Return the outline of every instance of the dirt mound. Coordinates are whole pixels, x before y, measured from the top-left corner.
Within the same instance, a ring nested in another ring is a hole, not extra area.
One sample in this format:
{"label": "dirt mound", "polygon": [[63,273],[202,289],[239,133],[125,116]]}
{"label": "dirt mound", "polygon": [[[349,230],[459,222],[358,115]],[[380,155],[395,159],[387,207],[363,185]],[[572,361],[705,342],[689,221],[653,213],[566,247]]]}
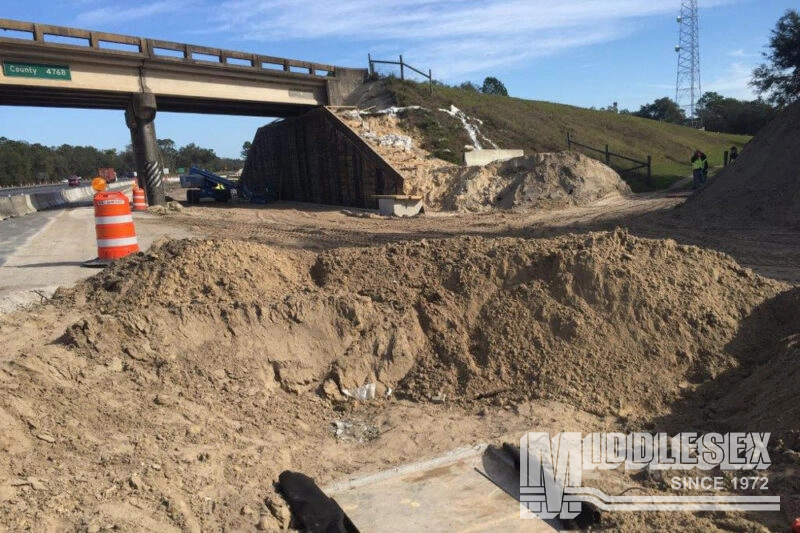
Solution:
{"label": "dirt mound", "polygon": [[[456,398],[473,399],[494,395],[510,397],[557,398],[591,411],[624,412],[631,416],[650,416],[678,397],[682,388],[715,376],[735,365],[735,360],[723,351],[734,335],[739,320],[755,303],[776,292],[778,285],[757,277],[725,256],[668,241],[648,241],[620,232],[540,241],[464,239],[387,246],[385,255],[366,250],[323,253],[314,271],[323,288],[359,287],[359,294],[413,316],[427,338],[427,346],[417,346],[416,364],[398,386],[398,391],[416,398],[429,398],[444,393]],[[397,281],[391,285],[384,283],[383,277]]]}
{"label": "dirt mound", "polygon": [[701,192],[687,201],[680,211],[684,215],[706,224],[739,225],[755,226],[762,225],[800,227],[800,101],[787,108],[753,138],[742,151],[735,164],[727,167]]}
{"label": "dirt mound", "polygon": [[[295,392],[322,387],[335,396],[373,382],[379,397],[394,393],[421,401],[443,395],[465,401],[498,394],[510,398],[554,398],[600,412],[617,412],[622,404],[637,404],[637,416],[663,409],[690,383],[710,378],[736,365],[733,356],[724,352],[742,315],[766,297],[777,293],[779,285],[757,277],[725,256],[668,241],[647,241],[620,232],[542,241],[465,239],[398,244],[378,248],[337,250],[320,254],[313,266],[260,245],[227,241],[168,241],[141,256],[125,261],[69,293],[76,302],[84,301],[97,312],[68,329],[67,341],[93,357],[112,358],[121,353],[138,360],[167,360],[212,372],[227,358],[256,371],[241,376],[243,386],[262,387],[269,382]],[[651,392],[642,402],[639,391],[645,388]]]}
{"label": "dirt mound", "polygon": [[738,334],[742,366],[709,386],[705,396],[710,399],[716,419],[731,431],[744,427],[749,431],[769,431],[791,441],[791,448],[800,449],[800,410],[794,385],[800,378],[800,288],[794,288],[764,302],[742,323]]}
{"label": "dirt mound", "polygon": [[78,298],[78,304],[88,302],[104,312],[112,312],[116,309],[140,309],[155,306],[169,307],[184,304],[225,304],[249,302],[256,298],[264,299],[276,296],[284,287],[297,285],[302,278],[303,262],[313,260],[313,254],[304,255],[303,251],[291,254],[257,244],[239,241],[202,240],[182,241],[165,239],[155,242],[147,252],[131,256],[86,281],[71,295]]}
{"label": "dirt mound", "polygon": [[434,192],[426,189],[424,184],[419,184],[419,192],[424,194],[433,205],[440,204],[444,209],[463,211],[484,211],[496,208],[504,209],[519,208],[548,209],[585,205],[613,194],[631,194],[630,188],[614,170],[595,160],[574,152],[540,154],[493,163],[482,167],[472,167],[455,172],[454,179],[442,190],[438,191],[442,198],[436,198]]}
{"label": "dirt mound", "polygon": [[[46,326],[58,341],[16,348],[0,366],[0,479],[11,479],[16,485],[0,485],[0,521],[21,529],[32,524],[53,529],[113,527],[122,531],[247,530],[260,520],[277,529],[279,522],[262,509],[265,494],[274,496],[270,484],[282,469],[295,468],[325,479],[351,471],[368,458],[376,465],[412,460],[416,452],[401,443],[426,441],[430,429],[446,424],[451,437],[483,419],[425,415],[432,399],[452,404],[449,410],[520,405],[524,398],[556,399],[588,411],[644,424],[670,411],[671,404],[707,380],[734,371],[742,360],[751,361],[756,342],[741,341],[757,331],[757,319],[743,331],[741,322],[786,287],[746,271],[725,255],[675,243],[641,239],[619,231],[540,240],[463,238],[330,251],[317,255],[289,253],[249,242],[205,240],[162,241],[148,251],[123,260],[71,290],[62,290],[48,306],[2,319],[19,336]],[[336,402],[372,383],[377,398],[416,400],[413,409],[393,411],[395,420],[345,411],[355,405]],[[337,442],[330,421],[366,428],[356,444]],[[381,456],[363,442],[393,428],[404,440],[381,439]],[[440,449],[452,447],[452,439],[441,435]],[[415,425],[424,415],[427,426]]]}

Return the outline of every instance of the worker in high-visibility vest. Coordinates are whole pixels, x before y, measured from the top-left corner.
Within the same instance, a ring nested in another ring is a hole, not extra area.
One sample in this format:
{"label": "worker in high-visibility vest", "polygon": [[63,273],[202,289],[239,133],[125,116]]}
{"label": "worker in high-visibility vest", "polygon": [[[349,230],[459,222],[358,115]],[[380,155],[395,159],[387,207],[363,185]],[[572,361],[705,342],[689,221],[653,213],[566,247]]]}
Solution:
{"label": "worker in high-visibility vest", "polygon": [[705,184],[707,178],[708,166],[707,156],[701,150],[697,150],[691,158],[693,182],[693,188],[697,189],[701,187]]}

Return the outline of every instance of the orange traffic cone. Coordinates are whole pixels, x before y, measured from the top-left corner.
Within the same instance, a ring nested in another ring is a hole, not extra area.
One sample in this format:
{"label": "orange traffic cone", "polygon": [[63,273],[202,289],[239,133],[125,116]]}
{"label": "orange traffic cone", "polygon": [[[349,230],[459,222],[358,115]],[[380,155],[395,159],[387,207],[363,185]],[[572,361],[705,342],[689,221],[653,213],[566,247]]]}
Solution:
{"label": "orange traffic cone", "polygon": [[133,190],[133,211],[146,211],[148,207],[145,196],[145,190],[140,188],[136,187]]}
{"label": "orange traffic cone", "polygon": [[83,266],[105,266],[114,260],[118,259],[139,251],[130,205],[127,196],[120,192],[98,192],[94,198],[95,220],[98,254],[98,258],[92,261],[87,261]]}

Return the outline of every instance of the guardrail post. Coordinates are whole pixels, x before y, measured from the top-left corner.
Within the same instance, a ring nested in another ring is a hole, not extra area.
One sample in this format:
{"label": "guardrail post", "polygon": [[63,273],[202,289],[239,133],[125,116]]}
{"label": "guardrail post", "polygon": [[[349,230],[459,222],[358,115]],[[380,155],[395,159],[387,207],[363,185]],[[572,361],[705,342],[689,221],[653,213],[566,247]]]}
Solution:
{"label": "guardrail post", "polygon": [[403,58],[401,54],[400,57],[400,67],[401,81],[404,81],[404,67]]}
{"label": "guardrail post", "polygon": [[728,166],[729,160],[729,151],[727,150],[724,151],[723,162],[724,162],[723,166],[726,167]]}
{"label": "guardrail post", "polygon": [[567,132],[567,137],[568,151],[571,151],[571,139],[570,134],[571,133]]}
{"label": "guardrail post", "polygon": [[647,157],[647,182],[649,186],[652,186],[652,167],[651,163],[652,158],[649,154]]}
{"label": "guardrail post", "polygon": [[610,153],[608,144],[606,144],[605,147],[605,163],[606,165],[610,165]]}

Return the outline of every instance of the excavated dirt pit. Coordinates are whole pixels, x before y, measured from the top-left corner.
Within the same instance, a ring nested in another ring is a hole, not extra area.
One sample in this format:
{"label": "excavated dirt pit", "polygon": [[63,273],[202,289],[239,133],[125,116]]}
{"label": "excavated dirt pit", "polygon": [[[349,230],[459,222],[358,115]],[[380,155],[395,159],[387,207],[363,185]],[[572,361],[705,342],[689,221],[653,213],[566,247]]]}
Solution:
{"label": "excavated dirt pit", "polygon": [[[800,291],[756,275],[722,254],[664,240],[646,240],[617,231],[538,240],[466,238],[412,241],[369,248],[346,248],[319,253],[286,251],[253,242],[222,240],[165,240],[68,290],[60,290],[49,304],[0,319],[8,344],[0,369],[0,481],[0,521],[11,528],[149,531],[279,528],[287,512],[272,485],[282,469],[299,469],[325,482],[356,471],[373,471],[473,442],[515,438],[531,428],[563,429],[773,431],[774,489],[785,495],[786,516],[798,509],[797,484],[791,465],[800,457],[800,415],[791,384],[799,375]],[[665,516],[612,514],[604,518],[607,528],[632,531],[665,523],[700,530],[751,530],[766,519],[735,514]],[[375,399],[362,403],[346,396],[374,383]],[[350,434],[336,434],[340,427],[357,428]],[[616,474],[613,483],[635,483]]]}

